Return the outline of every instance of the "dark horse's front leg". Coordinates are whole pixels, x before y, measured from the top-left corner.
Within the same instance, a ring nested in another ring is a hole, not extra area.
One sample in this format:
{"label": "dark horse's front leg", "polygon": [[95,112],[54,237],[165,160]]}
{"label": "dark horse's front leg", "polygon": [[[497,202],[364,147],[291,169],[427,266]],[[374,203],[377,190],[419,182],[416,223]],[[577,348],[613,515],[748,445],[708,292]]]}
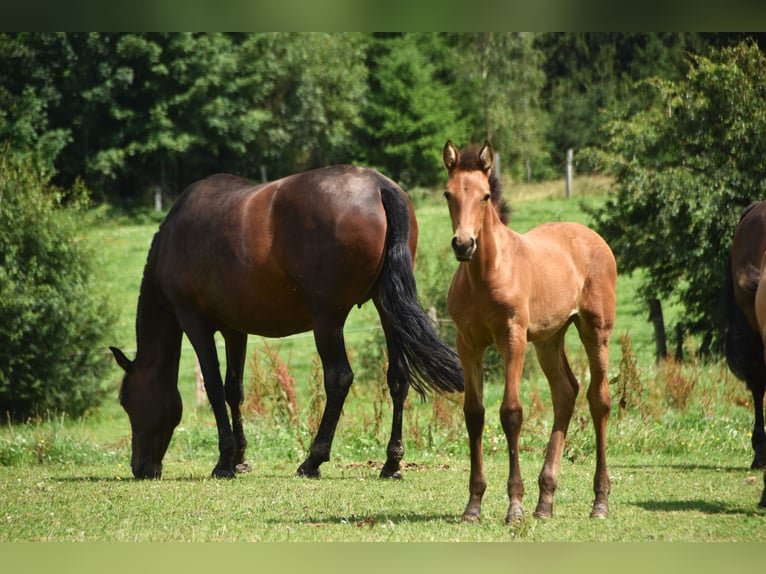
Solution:
{"label": "dark horse's front leg", "polygon": [[297,470],[298,476],[316,477],[320,476],[319,468],[322,463],[328,461],[335,432],[346,397],[353,382],[353,372],[348,361],[343,334],[342,325],[330,328],[325,328],[318,326],[314,330],[316,344],[323,366],[324,384],[326,395],[326,403],[323,415],[318,430],[307,457]]}
{"label": "dark horse's front leg", "polygon": [[[230,422],[223,382],[221,378],[220,369],[214,337],[214,331],[206,322],[195,315],[187,315],[179,312],[178,316],[179,322],[194,348],[199,360],[207,395],[215,417],[219,441],[219,459],[212,472],[213,476],[221,478],[231,478],[235,476],[234,462],[237,443]],[[231,378],[236,378],[232,373]]]}
{"label": "dark horse's front leg", "polygon": [[225,384],[225,391],[226,401],[231,412],[232,429],[235,442],[235,448],[233,462],[235,472],[245,472],[249,470],[250,466],[245,457],[247,441],[244,433],[241,410],[244,396],[243,383],[243,375],[247,342],[247,335],[239,332],[225,332],[224,336],[226,344],[227,366]]}

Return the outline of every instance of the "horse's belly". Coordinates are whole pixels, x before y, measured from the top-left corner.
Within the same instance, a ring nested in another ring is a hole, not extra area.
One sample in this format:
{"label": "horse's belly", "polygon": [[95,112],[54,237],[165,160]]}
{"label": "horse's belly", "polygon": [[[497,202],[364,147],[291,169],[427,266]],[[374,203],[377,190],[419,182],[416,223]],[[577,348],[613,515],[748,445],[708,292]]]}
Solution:
{"label": "horse's belly", "polygon": [[[254,296],[250,297],[244,296],[219,299],[211,308],[213,320],[221,325],[244,333],[269,337],[282,337],[311,330],[313,326],[313,320],[309,309],[299,297],[287,297],[283,295],[277,299],[272,293],[269,297]],[[232,305],[226,301],[237,302]]]}

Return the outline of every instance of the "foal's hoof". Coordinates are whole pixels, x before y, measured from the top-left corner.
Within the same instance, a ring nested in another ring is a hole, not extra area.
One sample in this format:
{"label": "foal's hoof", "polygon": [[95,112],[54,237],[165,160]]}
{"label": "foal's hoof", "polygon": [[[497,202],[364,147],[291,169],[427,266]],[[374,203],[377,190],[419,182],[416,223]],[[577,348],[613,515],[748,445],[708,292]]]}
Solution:
{"label": "foal's hoof", "polygon": [[606,519],[608,516],[608,506],[604,503],[595,503],[591,512],[590,517],[596,519]]}
{"label": "foal's hoof", "polygon": [[553,514],[552,505],[538,505],[538,506],[532,515],[537,519],[545,520],[551,518],[552,518]]}
{"label": "foal's hoof", "polygon": [[238,463],[235,467],[235,472],[238,473],[246,473],[250,471],[251,470],[251,466],[249,462],[248,461],[244,461],[240,463]]}
{"label": "foal's hoof", "polygon": [[480,514],[475,513],[467,511],[465,512],[464,512],[461,518],[462,522],[467,523],[472,523],[478,521],[480,518]]}
{"label": "foal's hoof", "polygon": [[523,520],[523,507],[519,504],[512,504],[509,508],[506,517],[505,521],[507,525],[509,525]]}

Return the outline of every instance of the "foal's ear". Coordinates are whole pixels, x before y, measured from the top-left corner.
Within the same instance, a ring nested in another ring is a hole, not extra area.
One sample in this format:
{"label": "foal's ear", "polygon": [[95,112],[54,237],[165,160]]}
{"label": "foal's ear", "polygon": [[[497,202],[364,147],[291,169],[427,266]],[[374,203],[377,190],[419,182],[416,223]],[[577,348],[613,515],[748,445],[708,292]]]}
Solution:
{"label": "foal's ear", "polygon": [[109,347],[118,365],[127,373],[131,372],[133,368],[133,362],[128,359],[121,350],[115,347]]}
{"label": "foal's ear", "polygon": [[444,164],[448,171],[451,171],[458,164],[459,158],[459,153],[455,146],[452,143],[449,139],[444,146],[443,154],[443,158]]}
{"label": "foal's ear", "polygon": [[488,177],[490,174],[493,166],[494,158],[494,152],[490,143],[487,139],[479,152],[479,158],[484,172]]}

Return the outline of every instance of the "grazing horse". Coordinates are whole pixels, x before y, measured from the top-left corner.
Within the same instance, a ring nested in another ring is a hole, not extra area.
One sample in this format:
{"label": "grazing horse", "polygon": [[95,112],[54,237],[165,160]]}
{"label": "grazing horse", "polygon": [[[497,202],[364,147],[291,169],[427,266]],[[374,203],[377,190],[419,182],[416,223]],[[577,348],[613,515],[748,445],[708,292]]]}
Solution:
{"label": "grazing horse", "polygon": [[483,465],[482,436],[484,425],[482,366],[486,348],[493,343],[498,348],[504,363],[505,386],[499,414],[509,449],[510,468],[507,489],[510,502],[506,523],[523,518],[522,501],[524,490],[519,464],[519,439],[523,417],[519,389],[527,341],[533,343],[540,364],[551,388],[554,414],[553,428],[539,480],[539,498],[534,515],[540,518],[552,517],[554,496],[566,436],[579,386],[565,355],[565,334],[570,324],[574,323],[587,353],[592,377],[587,394],[596,437],[595,497],[591,517],[607,517],[610,485],[606,461],[606,428],[610,405],[607,372],[610,338],[614,325],[616,301],[616,264],[612,252],[600,235],[577,223],[546,223],[524,234],[515,233],[507,225],[507,210],[493,166],[493,150],[488,141],[479,149],[457,150],[450,140],[443,149],[443,160],[449,174],[445,193],[453,228],[452,248],[459,263],[448,294],[448,310],[457,327],[457,349],[465,376],[464,413],[470,448],[469,501],[462,516],[464,522],[480,518],[482,497],[487,485]]}
{"label": "grazing horse", "polygon": [[[754,456],[751,469],[766,468],[766,434],[764,430],[764,392],[766,388],[766,361],[764,355],[764,342],[766,338],[766,243],[766,201],[751,204],[743,213],[735,229],[727,267],[724,288],[724,297],[726,301],[728,325],[726,341],[726,355],[729,368],[735,376],[745,381],[753,396],[754,412],[754,425],[751,439]],[[760,504],[766,507],[766,490]]]}
{"label": "grazing horse", "polygon": [[[393,403],[393,424],[381,477],[401,477],[403,407],[410,386],[423,395],[427,390],[462,391],[463,380],[457,355],[436,334],[418,301],[413,270],[418,228],[410,201],[398,185],[376,171],[344,164],[304,172],[259,185],[229,174],[214,175],[189,186],[167,214],[150,246],[140,291],[136,319],[137,353],[133,362],[114,346],[110,349],[125,372],[119,399],[129,417],[132,430],[132,473],[138,478],[160,477],[163,458],[183,410],[177,384],[182,332],[187,335],[197,355],[217,426],[220,456],[212,475],[228,478],[246,467],[246,444],[241,413],[247,334],[280,337],[312,330],[323,368],[326,404],[317,434],[297,474],[316,477],[321,464],[329,459],[332,440],[353,376],[345,348],[343,328],[350,309],[371,299],[378,311],[386,339],[389,362],[387,380]],[[220,332],[225,340],[227,369],[223,382],[213,333]]]}

